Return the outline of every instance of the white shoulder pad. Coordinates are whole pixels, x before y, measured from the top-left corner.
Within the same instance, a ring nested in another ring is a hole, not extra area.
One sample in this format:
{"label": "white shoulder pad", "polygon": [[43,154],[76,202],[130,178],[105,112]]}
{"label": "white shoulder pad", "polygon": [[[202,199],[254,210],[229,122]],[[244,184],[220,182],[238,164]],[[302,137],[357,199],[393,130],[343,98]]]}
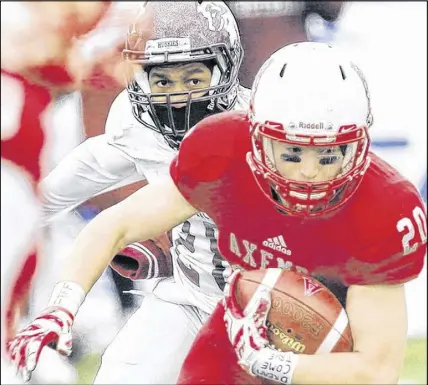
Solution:
{"label": "white shoulder pad", "polygon": [[240,85],[238,89],[237,100],[237,101],[235,105],[234,110],[245,110],[248,108],[250,101],[251,90],[247,88]]}
{"label": "white shoulder pad", "polygon": [[110,107],[105,126],[105,133],[111,136],[123,135],[123,130],[131,123],[135,120],[132,113],[132,108],[128,96],[127,91],[123,90],[115,99]]}
{"label": "white shoulder pad", "polygon": [[[162,164],[169,165],[176,151],[170,148],[163,139],[162,135],[145,126],[136,119],[132,112],[132,107],[128,97],[127,90],[123,90],[115,99],[110,108],[105,127],[106,138],[108,143],[114,147],[118,148],[134,161],[138,163],[137,167],[140,173],[146,175],[151,164]],[[143,118],[149,124],[154,124],[147,112]]]}

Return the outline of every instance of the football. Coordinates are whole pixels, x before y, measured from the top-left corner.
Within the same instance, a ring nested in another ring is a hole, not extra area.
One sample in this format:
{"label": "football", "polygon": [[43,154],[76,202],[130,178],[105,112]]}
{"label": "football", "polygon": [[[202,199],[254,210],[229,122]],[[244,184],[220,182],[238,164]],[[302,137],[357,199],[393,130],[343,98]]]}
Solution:
{"label": "football", "polygon": [[235,295],[239,304],[244,310],[255,292],[261,285],[271,290],[272,305],[267,320],[268,336],[271,343],[278,349],[282,351],[291,351],[295,353],[316,354],[335,352],[347,352],[352,351],[353,345],[352,337],[347,314],[339,301],[329,289],[311,276],[289,270],[269,269],[265,270],[244,271],[238,281]]}
{"label": "football", "polygon": [[162,277],[170,277],[173,273],[172,257],[166,245],[168,241],[168,236],[164,235],[165,240],[161,238],[154,240],[153,239],[142,242],[136,242],[129,245],[118,253],[113,259],[110,265],[114,270],[124,277],[134,280],[148,279]]}

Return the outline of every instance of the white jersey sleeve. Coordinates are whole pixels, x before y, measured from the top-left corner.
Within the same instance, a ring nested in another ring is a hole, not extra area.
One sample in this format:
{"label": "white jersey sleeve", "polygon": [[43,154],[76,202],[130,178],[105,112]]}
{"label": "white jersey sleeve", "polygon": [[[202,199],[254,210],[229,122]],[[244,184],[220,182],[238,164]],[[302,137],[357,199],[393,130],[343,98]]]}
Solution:
{"label": "white jersey sleeve", "polygon": [[144,178],[137,174],[134,163],[120,150],[108,144],[104,134],[86,140],[70,152],[49,174],[41,183],[41,189],[43,196],[43,216],[45,221],[51,218],[55,213],[74,208],[85,201],[112,186],[116,185],[125,179],[129,179],[129,183]]}
{"label": "white jersey sleeve", "polygon": [[[149,182],[169,175],[169,166],[176,152],[166,142],[162,135],[137,121],[133,115],[127,92],[125,89],[116,98],[115,103],[120,104],[122,113],[116,117],[116,122],[113,124],[107,124],[105,132],[107,136],[109,144],[125,153],[128,157],[134,161],[139,174],[144,175]],[[145,113],[143,117],[144,121],[149,125],[154,125],[149,113]]]}
{"label": "white jersey sleeve", "polygon": [[41,182],[41,191],[43,195],[43,223],[50,221],[56,213],[72,209],[92,197],[112,187],[116,188],[120,186],[144,179],[144,174],[137,169],[134,159],[121,149],[111,143],[113,133],[122,127],[123,106],[123,101],[118,98],[112,103],[106,123],[106,129],[109,133],[90,138],[86,140],[70,152]]}
{"label": "white jersey sleeve", "polygon": [[237,101],[233,109],[236,110],[246,110],[250,103],[251,94],[251,90],[243,86],[239,86],[237,96]]}

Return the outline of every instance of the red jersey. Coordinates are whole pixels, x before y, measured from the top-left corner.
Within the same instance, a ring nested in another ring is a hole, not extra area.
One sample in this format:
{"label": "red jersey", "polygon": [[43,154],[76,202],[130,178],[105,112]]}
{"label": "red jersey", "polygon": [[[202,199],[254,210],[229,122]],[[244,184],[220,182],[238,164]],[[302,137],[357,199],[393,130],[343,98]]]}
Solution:
{"label": "red jersey", "polygon": [[[2,70],[2,93],[4,92],[4,98],[10,98],[9,91],[17,95],[16,100],[13,100],[13,105],[9,106],[7,101],[3,102],[5,105],[2,109],[2,113],[9,114],[8,108],[16,110],[16,115],[11,118],[15,121],[7,123],[15,125],[13,135],[9,135],[1,140],[1,157],[8,160],[21,167],[30,174],[34,182],[38,182],[40,178],[40,166],[39,162],[44,141],[44,133],[41,120],[42,114],[51,101],[51,97],[49,92],[45,87],[30,83],[20,76],[11,74]],[[3,84],[7,84],[4,89]]]}
{"label": "red jersey", "polygon": [[2,335],[2,354],[5,341],[14,334],[15,320],[17,313],[26,303],[38,260],[35,251],[38,211],[38,202],[35,188],[41,176],[40,159],[44,143],[44,132],[42,122],[42,115],[51,101],[51,97],[48,90],[41,86],[30,83],[20,76],[12,74],[2,70],[2,139],[1,144],[2,170],[2,222],[6,222],[2,229],[2,251],[1,255],[2,275],[2,311],[1,315]]}
{"label": "red jersey", "polygon": [[200,123],[187,135],[171,165],[171,175],[181,193],[197,209],[208,214],[217,224],[219,250],[227,261],[244,269],[256,269],[273,267],[292,268],[329,278],[347,286],[355,284],[392,284],[403,283],[416,277],[421,271],[426,250],[426,214],[423,202],[416,188],[392,167],[374,154],[370,153],[371,163],[357,191],[341,209],[326,217],[306,218],[296,217],[282,213],[276,209],[259,188],[246,161],[246,155],[251,149],[248,121],[244,112],[234,111],[210,117]]}

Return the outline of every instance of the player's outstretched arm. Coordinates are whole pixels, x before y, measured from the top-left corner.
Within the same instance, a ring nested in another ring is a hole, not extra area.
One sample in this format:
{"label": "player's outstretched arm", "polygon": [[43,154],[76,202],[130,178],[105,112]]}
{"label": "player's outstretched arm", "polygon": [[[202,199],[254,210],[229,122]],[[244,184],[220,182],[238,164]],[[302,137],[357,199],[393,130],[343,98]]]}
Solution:
{"label": "player's outstretched arm", "polygon": [[48,345],[67,355],[71,353],[71,328],[76,314],[87,293],[117,253],[130,243],[156,237],[187,219],[197,212],[185,199],[178,190],[172,180],[168,178],[145,186],[118,204],[107,209],[100,214],[83,229],[76,239],[60,277],[60,282],[55,286],[47,309],[7,344],[10,357],[25,380],[29,379],[37,364],[41,350]]}
{"label": "player's outstretched arm", "polygon": [[407,337],[407,312],[404,285],[373,285],[371,286],[351,286],[348,291],[347,310],[354,341],[354,353],[336,353],[320,355],[300,355],[293,375],[292,384],[397,384],[399,379],[399,374],[403,364]]}
{"label": "player's outstretched arm", "polygon": [[129,103],[126,91],[124,91],[112,102],[105,125],[105,134],[99,135],[86,140],[67,154],[55,168],[41,181],[41,189],[43,200],[43,225],[55,219],[57,213],[73,209],[90,198],[112,187],[117,188],[119,183],[132,177],[134,181],[144,178],[138,174],[134,162],[120,149],[110,144],[109,140],[116,132],[121,132],[124,112],[128,112]]}
{"label": "player's outstretched arm", "polygon": [[61,281],[72,281],[81,286],[85,292],[88,292],[115,255],[127,245],[137,241],[142,241],[156,237],[195,214],[197,210],[188,203],[178,190],[174,183],[169,177],[164,180],[149,184],[145,186],[121,202],[105,210],[87,225],[77,237],[61,277]]}

